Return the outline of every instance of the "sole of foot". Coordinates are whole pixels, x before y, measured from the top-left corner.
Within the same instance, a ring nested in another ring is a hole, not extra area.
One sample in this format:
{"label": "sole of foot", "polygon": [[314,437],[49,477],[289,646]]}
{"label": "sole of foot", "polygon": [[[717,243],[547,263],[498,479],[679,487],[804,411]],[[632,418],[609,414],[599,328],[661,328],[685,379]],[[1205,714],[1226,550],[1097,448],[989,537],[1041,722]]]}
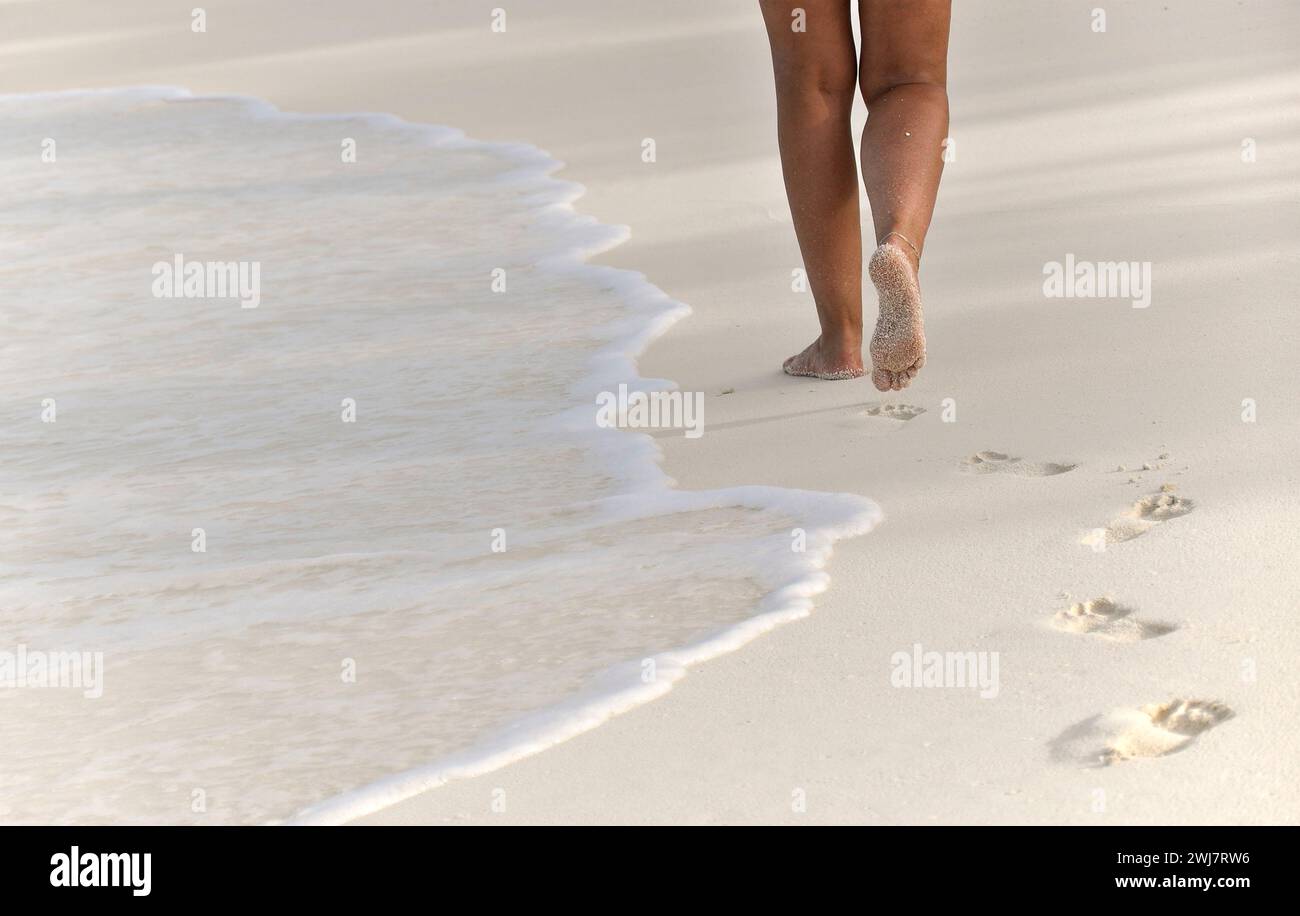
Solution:
{"label": "sole of foot", "polygon": [[879,316],[869,348],[873,366],[872,383],[880,391],[905,389],[925,364],[925,345],[920,288],[915,271],[908,256],[899,248],[889,243],[879,245],[870,260],[867,271],[879,295]]}

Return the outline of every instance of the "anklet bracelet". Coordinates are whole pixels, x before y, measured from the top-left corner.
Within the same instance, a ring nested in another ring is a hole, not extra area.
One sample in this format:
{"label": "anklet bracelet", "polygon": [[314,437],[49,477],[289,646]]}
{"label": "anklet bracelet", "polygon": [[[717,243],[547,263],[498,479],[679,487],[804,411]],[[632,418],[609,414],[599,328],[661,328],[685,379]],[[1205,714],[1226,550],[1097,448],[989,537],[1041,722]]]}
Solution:
{"label": "anklet bracelet", "polygon": [[895,231],[891,231],[882,238],[878,244],[884,244],[884,240],[889,238],[891,236],[896,236],[911,248],[916,255],[919,261],[921,258],[921,252],[912,242],[900,233]]}

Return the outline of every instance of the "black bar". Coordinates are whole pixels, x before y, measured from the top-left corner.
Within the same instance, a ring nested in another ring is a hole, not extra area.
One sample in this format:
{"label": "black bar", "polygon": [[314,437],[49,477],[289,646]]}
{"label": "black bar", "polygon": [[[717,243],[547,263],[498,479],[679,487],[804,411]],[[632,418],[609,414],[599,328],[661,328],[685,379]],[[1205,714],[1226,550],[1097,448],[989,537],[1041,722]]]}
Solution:
{"label": "black bar", "polygon": [[[1254,827],[864,827],[817,834],[731,829],[726,838],[678,829],[673,837],[647,829],[610,833],[568,827],[562,836],[541,837],[524,829],[380,828],[324,828],[41,827],[0,829],[6,904],[101,899],[195,902],[206,906],[248,902],[337,903],[397,893],[417,893],[430,907],[453,906],[462,893],[489,905],[517,893],[534,902],[552,898],[586,899],[610,879],[623,889],[605,905],[619,908],[632,899],[653,900],[701,881],[715,892],[764,895],[774,883],[777,891],[846,892],[865,904],[901,893],[922,895],[927,904],[948,899],[970,903],[975,889],[988,901],[1063,902],[1097,899],[1184,903],[1195,896],[1229,906],[1255,890],[1284,892],[1293,879],[1294,828]],[[118,886],[71,886],[60,866],[75,846],[86,878],[118,868]],[[104,860],[100,853],[137,853],[128,871],[124,859]],[[144,854],[148,854],[148,895],[142,891]]]}

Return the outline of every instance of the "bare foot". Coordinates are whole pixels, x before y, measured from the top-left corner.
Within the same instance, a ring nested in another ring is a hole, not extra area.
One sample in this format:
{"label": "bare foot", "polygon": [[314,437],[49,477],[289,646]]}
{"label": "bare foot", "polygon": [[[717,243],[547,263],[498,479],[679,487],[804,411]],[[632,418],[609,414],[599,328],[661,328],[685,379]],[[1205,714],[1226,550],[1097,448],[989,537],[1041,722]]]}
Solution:
{"label": "bare foot", "polygon": [[920,290],[915,268],[906,253],[899,248],[887,242],[877,248],[870,260],[868,271],[879,295],[879,316],[869,348],[873,365],[872,382],[879,391],[905,389],[925,363],[925,343]]}
{"label": "bare foot", "polygon": [[826,380],[841,380],[858,378],[865,374],[859,347],[837,347],[825,345],[824,338],[820,337],[800,353],[787,359],[782,366],[784,372],[789,375],[801,377],[813,377]]}

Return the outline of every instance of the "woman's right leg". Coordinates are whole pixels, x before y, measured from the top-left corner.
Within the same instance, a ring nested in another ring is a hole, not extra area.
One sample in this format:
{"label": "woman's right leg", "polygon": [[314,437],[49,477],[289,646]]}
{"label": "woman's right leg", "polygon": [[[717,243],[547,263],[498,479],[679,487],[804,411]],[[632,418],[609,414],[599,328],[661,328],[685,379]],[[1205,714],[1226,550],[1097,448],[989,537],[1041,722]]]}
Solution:
{"label": "woman's right leg", "polygon": [[880,312],[870,349],[873,364],[872,381],[880,391],[906,388],[925,362],[925,342],[919,284],[920,258],[932,216],[943,166],[942,149],[949,123],[946,72],[951,0],[859,0],[862,47],[859,80],[869,115],[862,139],[862,171],[878,245],[868,268],[879,295]]}
{"label": "woman's right leg", "polygon": [[796,233],[818,314],[822,334],[807,349],[786,361],[783,367],[788,374],[826,378],[854,378],[862,375],[862,249],[857,168],[850,119],[857,83],[857,56],[852,33],[850,0],[760,0],[771,48],[776,86],[779,147],[786,189]]}

